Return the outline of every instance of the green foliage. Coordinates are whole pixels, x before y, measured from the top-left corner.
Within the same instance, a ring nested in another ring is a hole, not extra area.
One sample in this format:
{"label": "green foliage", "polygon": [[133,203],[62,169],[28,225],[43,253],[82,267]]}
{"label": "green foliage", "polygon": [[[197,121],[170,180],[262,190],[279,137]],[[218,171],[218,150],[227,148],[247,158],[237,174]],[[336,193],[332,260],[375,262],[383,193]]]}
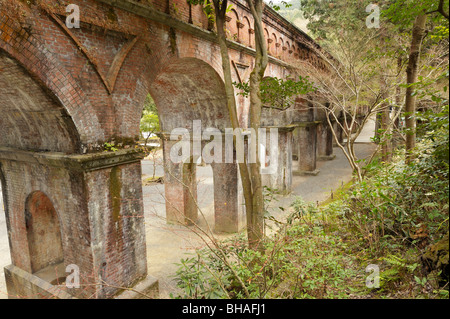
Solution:
{"label": "green foliage", "polygon": [[[357,271],[352,265],[351,259],[344,253],[346,246],[340,238],[327,234],[322,226],[307,225],[296,222],[289,226],[270,240],[266,241],[264,254],[248,249],[242,237],[223,244],[220,249],[226,253],[227,263],[217,256],[221,255],[213,250],[204,250],[197,252],[197,258],[190,258],[183,260],[176,276],[178,287],[183,289],[183,294],[175,298],[208,298],[212,296],[216,298],[244,298],[243,288],[236,276],[237,275],[246,286],[251,298],[345,298],[350,291],[345,288],[355,278]],[[234,269],[233,273],[230,268]]]}
{"label": "green foliage", "polygon": [[195,5],[201,5],[205,14],[210,22],[214,22],[215,20],[215,14],[213,5],[210,0],[186,0],[188,4]]}
{"label": "green foliage", "polygon": [[427,134],[418,145],[415,156],[415,161],[408,165],[403,162],[404,153],[400,153],[391,164],[377,165],[370,168],[368,179],[353,186],[351,195],[345,203],[344,207],[346,220],[351,228],[358,233],[364,243],[369,247],[375,256],[381,255],[386,250],[407,243],[413,246],[421,247],[442,237],[448,230],[449,163],[448,152],[448,105],[439,113],[429,114],[429,120],[426,124],[429,130]]}
{"label": "green foliage", "polygon": [[109,142],[111,143],[106,142],[105,144],[104,142],[104,150],[109,152],[110,151],[114,152],[118,151],[118,148],[114,147],[116,146],[115,142]]}
{"label": "green foliage", "polygon": [[268,3],[275,11],[279,11],[283,8],[287,9],[288,8],[292,7],[292,4],[286,1],[280,1],[276,2],[272,1],[269,1]]}
{"label": "green foliage", "polygon": [[[275,235],[267,238],[264,244],[264,253],[254,251],[248,248],[244,237],[238,237],[220,244],[217,248],[198,251],[196,256],[182,261],[176,279],[183,292],[178,298],[245,298],[243,282],[251,298],[343,298],[377,296],[419,297],[446,298],[449,293],[432,282],[438,282],[432,275],[424,276],[421,271],[420,255],[423,248],[439,239],[448,232],[448,160],[437,151],[448,138],[448,107],[441,113],[432,115],[429,124],[438,134],[432,133],[434,141],[429,137],[419,143],[415,161],[408,165],[404,164],[404,154],[400,152],[391,165],[376,163],[369,167],[368,178],[343,190],[339,200],[322,207],[298,198],[291,204],[291,213],[285,222],[276,221],[279,228]],[[377,290],[370,290],[364,286],[366,275],[363,270],[371,262],[381,266],[381,287]]]}
{"label": "green foliage", "polygon": [[439,41],[450,38],[449,37],[449,30],[448,26],[442,25],[437,25],[432,31],[430,36],[432,40]]}
{"label": "green foliage", "polygon": [[147,114],[148,113],[153,113],[157,115],[158,115],[158,112],[157,107],[151,95],[147,95],[146,99],[144,103],[143,111],[143,115]]}
{"label": "green foliage", "polygon": [[[389,1],[384,1],[382,8],[382,17],[396,27],[400,31],[412,29],[413,23],[416,17],[423,12],[432,12],[438,10],[439,1],[433,0],[393,0]],[[435,23],[441,23],[445,20],[444,17],[436,12],[435,14],[429,14],[429,19]],[[444,1],[444,6],[448,11],[449,2],[448,0]],[[448,19],[447,24],[448,26]]]}
{"label": "green foliage", "polygon": [[[210,23],[211,24],[215,22],[215,10],[213,4],[210,0],[186,0],[188,4],[195,5],[201,5],[204,13],[208,19]],[[233,6],[234,5],[230,4],[227,7],[225,12],[228,13],[232,10]],[[220,1],[220,5],[222,5],[222,1]]]}
{"label": "green foliage", "polygon": [[148,95],[145,103],[140,124],[140,130],[141,134],[146,133],[150,134],[155,133],[160,131],[160,125],[158,113],[156,105],[150,95]]}
{"label": "green foliage", "polygon": [[[176,264],[179,267],[174,277],[177,283],[177,286],[182,289],[183,293],[177,296],[171,295],[172,298],[179,299],[200,299],[204,298],[209,299],[220,299],[224,297],[224,293],[219,283],[225,280],[221,271],[217,271],[220,267],[212,254],[208,254],[207,249],[202,251],[197,251],[197,257],[182,259],[181,262]],[[218,280],[214,277],[212,272],[209,267],[215,270],[220,279]],[[207,258],[209,262],[208,266],[204,263]]]}
{"label": "green foliage", "polygon": [[449,133],[448,135],[449,127],[449,107],[447,103],[440,112],[433,112],[432,110],[419,114],[418,118],[420,121],[420,125],[419,129],[422,133],[421,139],[430,146],[429,149],[425,150],[421,158],[425,156],[428,158],[429,165],[432,166],[427,170],[434,169],[445,175],[447,169],[449,164]]}
{"label": "green foliage", "polygon": [[324,0],[300,0],[305,19],[309,19],[308,28],[315,36],[323,39],[327,39],[335,36],[340,33],[349,32],[358,32],[365,26],[365,22],[368,15],[365,10],[367,6],[373,2],[369,0],[339,0],[331,2]]}
{"label": "green foliage", "polygon": [[159,122],[159,118],[157,114],[151,113],[146,113],[148,114],[144,114],[142,118],[141,117],[140,128],[141,132],[145,132],[150,133],[158,132],[160,129]]}
{"label": "green foliage", "polygon": [[[301,95],[305,95],[311,92],[315,92],[317,90],[314,85],[310,80],[308,76],[305,77],[299,76],[298,80],[294,80],[289,78],[285,80],[274,77],[267,77],[262,80],[260,85],[261,99],[264,105],[267,107],[283,110],[287,109],[293,105],[297,96]],[[250,92],[250,86],[248,82],[240,83],[233,82],[233,85],[241,91],[237,94],[248,98]]]}

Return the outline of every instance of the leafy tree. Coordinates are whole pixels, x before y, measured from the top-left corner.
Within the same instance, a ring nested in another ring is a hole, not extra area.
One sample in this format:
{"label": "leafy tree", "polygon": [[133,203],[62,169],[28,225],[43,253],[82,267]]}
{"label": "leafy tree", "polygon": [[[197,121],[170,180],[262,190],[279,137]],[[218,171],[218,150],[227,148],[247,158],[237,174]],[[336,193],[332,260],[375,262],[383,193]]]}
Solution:
{"label": "leafy tree", "polygon": [[[420,48],[426,47],[427,52],[438,52],[436,40],[423,43],[424,35],[432,33],[434,27],[441,26],[440,33],[446,34],[444,29],[448,29],[448,20],[442,18],[440,1],[413,1],[405,0],[381,2],[381,21],[379,29],[369,29],[366,24],[367,14],[366,9],[371,2],[355,0],[345,1],[340,0],[326,1],[301,0],[305,15],[310,21],[308,27],[325,49],[333,54],[332,59],[316,48],[312,48],[328,63],[331,76],[312,73],[312,78],[317,81],[322,93],[335,105],[331,109],[324,109],[337,120],[336,112],[350,119],[344,121],[346,131],[354,126],[353,116],[356,110],[355,104],[368,105],[370,117],[372,112],[378,114],[382,120],[381,126],[383,135],[379,142],[384,159],[389,159],[392,134],[398,125],[402,109],[403,99],[408,107],[406,118],[409,127],[406,144],[411,145],[411,141],[415,141],[415,121],[414,117],[415,111],[411,112],[411,100],[415,100],[417,85],[417,78],[421,77],[420,72],[427,73],[428,84],[436,83],[431,79],[443,69],[443,64],[435,57],[429,56],[420,63],[419,58]],[[422,28],[416,28],[415,38],[412,34],[412,26],[419,12],[432,16],[427,25],[427,32]],[[343,149],[352,166],[359,172],[356,158],[351,145],[355,138],[349,135],[347,142],[347,151]],[[395,112],[392,124],[389,114],[391,106]],[[415,40],[414,50],[410,50],[413,37]],[[402,99],[402,87],[408,91]],[[357,134],[362,126],[357,126]],[[449,54],[444,51],[441,57]]]}
{"label": "leafy tree", "polygon": [[419,73],[419,62],[423,41],[427,33],[427,21],[430,20],[431,24],[444,24],[448,27],[448,23],[449,17],[444,8],[448,8],[448,1],[440,0],[423,0],[419,1],[401,0],[395,1],[388,1],[388,5],[385,6],[384,15],[397,30],[405,30],[412,28],[411,35],[411,42],[407,70],[405,110],[406,114],[406,139],[407,161],[411,161],[411,152],[414,148],[416,143],[416,96],[414,93],[414,86],[418,79]]}
{"label": "leafy tree", "polygon": [[[285,80],[274,77],[266,77],[261,81],[260,88],[261,99],[264,107],[273,108],[281,110],[285,110],[291,107],[294,103],[297,96],[307,94],[316,91],[314,85],[310,80],[308,76],[305,77],[299,76],[297,81],[292,78],[289,78]],[[250,93],[250,86],[248,82],[240,83],[233,82],[233,85],[241,91],[237,94],[248,97]]]}
{"label": "leafy tree", "polygon": [[[368,15],[366,9],[370,1],[349,0],[324,1],[301,0],[302,8],[309,21],[308,27],[314,36],[318,38],[321,47],[303,43],[306,47],[320,57],[327,64],[327,71],[319,72],[312,66],[308,60],[303,60],[297,64],[300,74],[309,76],[319,90],[313,98],[309,97],[310,102],[318,109],[325,113],[337,144],[341,149],[352,167],[358,180],[362,180],[364,176],[363,166],[366,164],[357,157],[354,146],[357,139],[367,122],[377,114],[383,115],[382,134],[379,145],[385,155],[389,154],[392,125],[388,114],[396,93],[393,88],[402,81],[400,73],[397,68],[397,59],[398,55],[396,42],[390,40],[390,31],[386,29],[368,28],[366,22]],[[336,122],[346,138],[339,140],[337,129],[332,127],[332,122]],[[399,116],[399,109],[395,108],[394,118]],[[362,116],[362,123],[357,119]]]}
{"label": "leafy tree", "polygon": [[[146,147],[150,138],[154,134],[160,131],[160,124],[156,105],[150,95],[148,95],[145,102],[141,119],[140,124],[140,131],[141,135],[145,138],[145,147]],[[144,136],[144,133],[148,135]]]}

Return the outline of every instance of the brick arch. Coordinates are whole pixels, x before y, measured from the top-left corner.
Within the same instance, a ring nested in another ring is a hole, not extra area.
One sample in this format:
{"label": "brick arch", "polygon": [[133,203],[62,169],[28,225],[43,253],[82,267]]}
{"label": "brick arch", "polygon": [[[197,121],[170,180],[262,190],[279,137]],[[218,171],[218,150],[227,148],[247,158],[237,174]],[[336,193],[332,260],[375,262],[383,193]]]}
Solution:
{"label": "brick arch", "polygon": [[242,23],[243,23],[243,26],[241,34],[241,43],[247,46],[252,47],[254,46],[254,35],[251,33],[249,32],[252,30],[250,20],[249,21],[248,17],[244,16]]}
{"label": "brick arch", "polygon": [[285,56],[285,49],[284,51],[285,45],[284,40],[281,36],[279,39],[279,43],[280,45],[278,49],[278,55],[280,58],[284,58]]}
{"label": "brick arch", "polygon": [[295,44],[296,43],[292,43],[291,51],[292,51],[291,55],[293,59],[298,59],[298,55],[297,48]]}
{"label": "brick arch", "polygon": [[271,44],[269,40],[270,40],[270,34],[267,28],[264,28],[264,32],[265,38],[267,42],[267,49],[269,53],[270,51],[270,46]]}
{"label": "brick arch", "polygon": [[286,55],[288,57],[290,57],[292,51],[291,50],[291,46],[289,41],[286,41],[286,48],[287,48],[286,52],[287,50]]}
{"label": "brick arch", "polygon": [[278,49],[277,45],[278,43],[278,39],[276,34],[274,33],[273,32],[271,38],[273,42],[271,44],[271,48],[270,52],[272,54],[270,55],[277,56]]}
{"label": "brick arch", "polygon": [[[135,48],[126,59],[130,61],[138,60],[142,61],[138,72],[134,69],[130,69],[130,73],[126,74],[127,69],[124,68],[119,76],[124,76],[125,79],[133,78],[133,84],[131,90],[129,86],[121,86],[121,80],[119,77],[113,96],[117,105],[121,105],[115,109],[119,130],[123,136],[132,138],[139,135],[139,125],[145,100],[157,78],[172,64],[180,63],[176,61],[201,61],[201,67],[215,73],[221,79],[223,79],[223,71],[220,53],[212,54],[211,47],[205,45],[203,40],[196,38],[191,38],[187,41],[183,39],[179,39],[178,44],[178,51],[173,53],[162,38],[157,38],[157,40],[150,43],[152,50],[148,51],[146,47],[149,43],[145,41],[138,42]],[[118,99],[125,98],[122,102]],[[188,68],[190,62],[186,62]],[[129,95],[131,102],[127,100]]]}
{"label": "brick arch", "polygon": [[76,129],[80,143],[79,147],[76,151],[80,152],[84,149],[90,149],[96,146],[98,141],[104,140],[104,134],[95,112],[86,95],[67,69],[46,49],[44,44],[33,35],[21,27],[3,12],[0,13],[0,24],[1,28],[0,39],[0,53],[6,54],[25,70],[29,77],[34,79],[52,99],[59,103],[73,123]]}
{"label": "brick arch", "polygon": [[62,105],[50,94],[12,57],[0,49],[0,96],[2,101],[0,108],[1,115],[0,120],[0,145],[16,149],[75,153],[81,149],[79,133],[72,120]]}
{"label": "brick arch", "polygon": [[27,196],[25,207],[25,225],[27,232],[28,245],[30,253],[31,270],[34,272],[38,271],[48,266],[63,262],[64,258],[61,221],[57,212],[50,198],[44,193],[40,191],[35,191]]}
{"label": "brick arch", "polygon": [[227,19],[226,28],[228,32],[227,32],[230,39],[235,41],[239,41],[239,33],[238,22],[240,22],[240,18],[239,15],[235,9],[232,9],[227,15]]}
{"label": "brick arch", "polygon": [[301,48],[300,51],[300,55],[302,60],[307,60],[308,58],[308,52],[305,48]]}
{"label": "brick arch", "polygon": [[[191,45],[186,49],[179,52],[178,58],[194,58],[203,61],[208,64],[223,78],[223,71],[222,62],[220,54],[220,51],[216,51],[216,54],[212,54],[210,48],[206,47],[203,42],[199,41],[195,43],[194,41],[195,45]],[[173,57],[174,56],[170,55],[163,60],[161,58],[160,62],[163,66],[168,64]]]}
{"label": "brick arch", "polygon": [[219,73],[209,64],[197,58],[175,58],[169,60],[149,86],[149,90],[158,108],[161,124],[161,129],[165,132],[169,132],[175,128],[181,128],[192,129],[194,120],[202,120],[202,128],[212,127],[223,130],[225,128],[230,127],[229,120],[224,83]]}

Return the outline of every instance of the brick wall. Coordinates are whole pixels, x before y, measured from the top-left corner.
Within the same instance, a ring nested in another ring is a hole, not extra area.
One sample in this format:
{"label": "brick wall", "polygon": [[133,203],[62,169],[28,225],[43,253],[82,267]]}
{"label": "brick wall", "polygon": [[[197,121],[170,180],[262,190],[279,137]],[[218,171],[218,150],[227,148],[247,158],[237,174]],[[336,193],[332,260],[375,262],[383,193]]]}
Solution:
{"label": "brick wall", "polygon": [[[62,25],[66,15],[64,7],[52,7],[52,13],[47,13],[35,6],[26,7],[26,22],[20,24],[10,12],[2,11],[0,18],[0,48],[23,67],[20,81],[27,85],[25,77],[33,77],[57,103],[49,103],[36,95],[33,105],[49,105],[47,114],[60,107],[67,114],[58,119],[45,119],[52,131],[67,131],[73,133],[74,129],[61,127],[63,122],[69,118],[67,126],[75,126],[76,134],[63,133],[61,138],[66,135],[65,143],[50,140],[58,137],[54,135],[43,138],[41,145],[29,145],[25,135],[20,142],[13,140],[2,145],[15,145],[29,149],[63,150],[61,144],[69,144],[63,151],[79,152],[100,149],[103,142],[116,138],[130,142],[139,135],[139,121],[143,102],[155,78],[169,65],[180,58],[196,58],[209,64],[218,74],[222,73],[219,48],[215,43],[182,29],[175,29],[95,0],[73,0],[81,9],[81,28],[66,30]],[[276,39],[270,46],[274,56],[289,61],[295,57],[296,39],[303,35],[269,10],[263,21],[268,35]],[[141,2],[184,22],[206,29],[208,22],[200,6],[190,6],[183,0],[158,1]],[[231,38],[245,46],[254,46],[254,36],[250,31],[253,25],[251,14],[242,1],[235,1],[227,26]],[[254,63],[252,55],[240,50],[230,49],[230,56],[233,61],[242,63],[251,69]],[[282,77],[287,74],[283,63],[271,63],[267,72],[272,76]],[[122,64],[113,65],[122,48],[131,42],[135,37],[139,37],[128,52],[123,55]],[[247,107],[244,101],[240,101],[238,112],[243,123],[247,117]],[[8,81],[6,72],[1,72],[0,80]],[[114,76],[110,76],[112,65],[118,71]],[[233,79],[239,82],[239,76],[234,69]],[[248,80],[248,74],[241,74],[241,80]],[[21,127],[19,122],[13,125]],[[200,91],[192,93],[200,95]]]}

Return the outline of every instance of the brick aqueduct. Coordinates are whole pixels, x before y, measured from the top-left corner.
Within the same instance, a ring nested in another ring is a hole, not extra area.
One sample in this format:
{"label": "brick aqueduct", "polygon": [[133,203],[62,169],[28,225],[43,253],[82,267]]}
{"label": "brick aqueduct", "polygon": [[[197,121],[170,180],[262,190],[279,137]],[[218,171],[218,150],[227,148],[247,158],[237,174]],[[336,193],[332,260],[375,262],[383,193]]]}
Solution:
{"label": "brick aqueduct", "polygon": [[[4,268],[9,297],[107,298],[116,297],[122,291],[117,287],[138,287],[144,291],[155,289],[155,283],[147,273],[147,264],[141,177],[141,155],[134,146],[139,135],[139,124],[145,98],[150,92],[158,108],[163,133],[178,127],[192,128],[193,120],[201,120],[204,128],[211,127],[223,129],[229,126],[220,54],[214,33],[208,30],[208,21],[199,6],[191,6],[184,0],[70,0],[80,8],[81,27],[68,29],[65,23],[67,2],[61,1],[30,1],[0,0],[0,176],[5,208],[12,264]],[[298,98],[295,106],[285,112],[265,108],[264,126],[279,128],[280,148],[277,173],[266,177],[265,184],[289,192],[293,172],[316,173],[316,156],[332,157],[332,136],[319,112]],[[293,62],[305,60],[320,71],[325,64],[303,44],[314,42],[267,6],[264,18],[270,56],[267,76],[285,78],[293,72]],[[216,232],[237,232],[244,226],[237,164],[213,164]],[[167,156],[172,142],[167,139],[163,141],[166,168],[165,181],[166,210],[168,222],[188,222],[196,218],[197,210],[191,203],[188,186],[195,191],[195,164],[172,164]],[[229,46],[235,81],[247,81],[254,61],[254,37],[252,17],[243,0],[233,0],[234,8],[228,15]],[[56,285],[57,278],[47,270],[62,266],[60,274],[65,274],[65,266],[74,264],[79,267],[83,289],[59,289]],[[249,99],[238,97],[238,113],[242,127],[247,127]],[[114,152],[104,152],[104,144],[113,140],[124,146]],[[292,167],[294,153],[298,158],[299,167]],[[180,181],[193,181],[183,185]]]}

